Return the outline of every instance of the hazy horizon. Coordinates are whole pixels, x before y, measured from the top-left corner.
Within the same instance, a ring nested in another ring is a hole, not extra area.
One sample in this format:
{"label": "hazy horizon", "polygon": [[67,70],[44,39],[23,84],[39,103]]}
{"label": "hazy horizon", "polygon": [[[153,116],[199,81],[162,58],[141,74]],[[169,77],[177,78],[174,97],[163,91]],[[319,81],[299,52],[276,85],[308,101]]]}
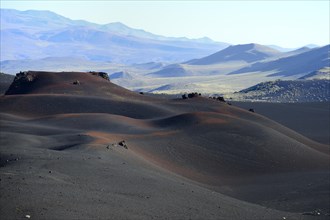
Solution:
{"label": "hazy horizon", "polygon": [[315,44],[321,46],[329,44],[329,1],[323,1],[234,1],[153,1],[50,1],[13,1],[1,0],[1,8],[21,10],[48,10],[74,20],[84,20],[95,23],[102,24],[120,22],[132,28],[141,29],[154,34],[171,37],[203,38],[208,37],[215,41],[237,44],[254,43],[269,45],[275,45],[287,48],[296,48],[310,44]]}

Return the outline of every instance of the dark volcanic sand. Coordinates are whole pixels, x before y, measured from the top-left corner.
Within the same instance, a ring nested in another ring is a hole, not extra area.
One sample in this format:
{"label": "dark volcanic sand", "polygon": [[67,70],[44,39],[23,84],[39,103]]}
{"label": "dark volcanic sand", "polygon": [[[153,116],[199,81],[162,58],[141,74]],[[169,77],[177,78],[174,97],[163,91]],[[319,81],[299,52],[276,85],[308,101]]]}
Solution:
{"label": "dark volcanic sand", "polygon": [[[260,115],[217,101],[199,97],[186,100],[168,100],[149,97],[131,92],[115,85],[99,76],[88,73],[61,73],[31,72],[32,80],[11,87],[9,94],[0,98],[1,121],[0,176],[0,219],[21,219],[28,215],[33,219],[284,219],[329,219],[329,146],[315,142],[283,126]],[[302,215],[320,208],[320,216]],[[80,85],[73,85],[74,80],[79,80]],[[124,147],[117,144],[125,139]]]}
{"label": "dark volcanic sand", "polygon": [[233,105],[240,107],[244,109],[248,109],[253,108],[256,112],[265,116],[288,127],[313,140],[326,144],[330,144],[330,102],[304,103],[272,103],[250,102],[233,102]]}

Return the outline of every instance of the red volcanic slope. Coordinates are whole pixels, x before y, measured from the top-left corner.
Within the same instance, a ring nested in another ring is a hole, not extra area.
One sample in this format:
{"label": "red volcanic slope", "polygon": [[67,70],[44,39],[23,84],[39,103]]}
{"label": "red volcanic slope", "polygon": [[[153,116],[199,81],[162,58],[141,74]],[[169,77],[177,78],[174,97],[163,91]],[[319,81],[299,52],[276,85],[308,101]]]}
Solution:
{"label": "red volcanic slope", "polygon": [[[132,92],[115,85],[97,73],[61,72],[57,73],[32,71],[18,77],[0,101],[2,119],[1,128],[5,135],[4,146],[15,146],[39,154],[42,150],[54,154],[72,155],[74,161],[79,164],[78,155],[88,154],[95,155],[103,155],[107,146],[115,146],[118,141],[125,140],[129,147],[125,152],[114,150],[117,159],[108,154],[101,156],[105,161],[96,162],[93,166],[98,167],[100,163],[111,167],[110,157],[114,161],[120,158],[125,158],[129,155],[131,168],[128,172],[132,174],[137,168],[141,176],[150,175],[151,170],[156,169],[169,180],[178,181],[172,175],[182,176],[198,185],[202,184],[203,188],[217,191],[220,198],[224,198],[221,193],[246,201],[275,209],[290,211],[304,211],[311,207],[327,208],[329,204],[329,180],[321,179],[329,173],[329,146],[317,143],[293,131],[258,114],[249,112],[222,102],[199,97],[185,100],[168,100],[154,98]],[[54,166],[54,169],[59,169],[56,161],[50,160],[45,166]],[[0,154],[8,155],[9,151],[1,148]],[[61,170],[58,175],[68,175],[65,170]],[[243,202],[239,203],[243,208],[247,205]],[[263,214],[259,213],[256,218],[262,218]],[[237,212],[245,213],[238,207]],[[106,182],[100,181],[102,188]],[[299,187],[299,194],[294,190]],[[286,194],[286,201],[281,199]],[[156,195],[154,191],[147,192]],[[200,198],[200,202],[207,201]]]}

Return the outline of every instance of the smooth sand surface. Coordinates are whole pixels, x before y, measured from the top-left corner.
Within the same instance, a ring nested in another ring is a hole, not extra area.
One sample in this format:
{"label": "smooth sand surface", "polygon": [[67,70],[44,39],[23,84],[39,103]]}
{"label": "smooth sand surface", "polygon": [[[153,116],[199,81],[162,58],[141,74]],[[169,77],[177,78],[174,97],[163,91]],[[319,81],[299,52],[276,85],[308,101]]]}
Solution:
{"label": "smooth sand surface", "polygon": [[[129,91],[115,85],[100,76],[90,73],[64,73],[30,72],[31,81],[20,81],[12,85],[5,96],[0,98],[1,122],[0,174],[1,180],[0,214],[5,219],[24,219],[27,214],[34,219],[284,219],[329,219],[329,145],[318,143],[261,115],[221,102],[200,97],[184,100],[169,100],[146,96]],[[315,217],[313,211],[319,209],[320,216]],[[80,85],[72,84],[79,79]]]}
{"label": "smooth sand surface", "polygon": [[326,144],[330,144],[330,102],[322,102],[300,103],[276,103],[254,102],[233,102],[233,105],[240,107],[244,109],[248,109],[253,108],[257,113],[265,116],[275,121],[296,131],[309,138],[318,142]]}

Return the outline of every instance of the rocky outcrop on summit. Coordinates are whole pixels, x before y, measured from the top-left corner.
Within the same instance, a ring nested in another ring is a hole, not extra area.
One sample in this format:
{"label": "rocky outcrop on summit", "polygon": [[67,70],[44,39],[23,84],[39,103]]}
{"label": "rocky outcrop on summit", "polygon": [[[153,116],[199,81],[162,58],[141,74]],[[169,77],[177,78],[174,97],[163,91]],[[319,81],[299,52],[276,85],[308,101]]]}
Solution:
{"label": "rocky outcrop on summit", "polygon": [[107,73],[103,72],[96,72],[92,71],[89,73],[92,73],[92,75],[100,76],[101,77],[109,81],[110,81],[109,75]]}
{"label": "rocky outcrop on summit", "polygon": [[12,83],[6,92],[5,95],[18,94],[23,93],[24,89],[25,91],[29,85],[33,83],[36,79],[36,74],[33,72],[27,71],[29,72],[23,72],[17,73]]}
{"label": "rocky outcrop on summit", "polygon": [[[107,73],[103,72],[58,72],[55,74],[51,74],[50,72],[42,71],[28,71],[24,72],[17,73],[12,84],[10,86],[4,95],[27,94],[43,94],[47,93],[56,94],[83,94],[88,93],[89,90],[94,92],[100,90],[109,86],[110,79]],[[71,85],[80,85],[84,88],[74,87]]]}

